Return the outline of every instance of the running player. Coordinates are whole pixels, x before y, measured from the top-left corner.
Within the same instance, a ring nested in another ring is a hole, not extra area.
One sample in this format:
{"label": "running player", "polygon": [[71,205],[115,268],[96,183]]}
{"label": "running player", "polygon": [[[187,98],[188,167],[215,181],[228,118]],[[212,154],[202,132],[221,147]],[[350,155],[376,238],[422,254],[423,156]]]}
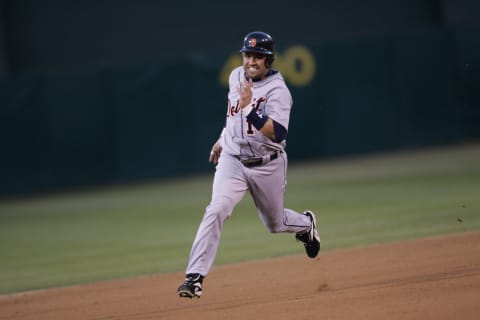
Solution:
{"label": "running player", "polygon": [[209,161],[216,164],[211,201],[207,207],[193,243],[186,272],[185,282],[176,290],[180,297],[200,297],[202,293],[202,284],[213,264],[218,248],[222,226],[227,218],[231,215],[234,208],[248,190],[253,198],[258,214],[268,230],[273,233],[283,232],[294,233],[297,240],[303,242],[307,255],[311,258],[316,257],[320,249],[320,239],[316,226],[315,214],[309,210],[301,213],[283,207],[286,184],[287,156],[285,150],[292,98],[283,78],[277,70],[271,69],[274,58],[274,43],[270,35],[256,30],[246,35],[241,49],[243,64],[232,71],[229,78],[228,106],[225,126],[219,138],[212,148]]}

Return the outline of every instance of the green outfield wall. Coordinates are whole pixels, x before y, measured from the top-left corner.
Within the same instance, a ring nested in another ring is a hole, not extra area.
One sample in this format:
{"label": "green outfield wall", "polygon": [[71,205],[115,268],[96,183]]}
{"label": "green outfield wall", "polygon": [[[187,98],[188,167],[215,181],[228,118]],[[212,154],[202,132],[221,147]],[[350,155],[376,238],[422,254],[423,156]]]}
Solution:
{"label": "green outfield wall", "polygon": [[[221,130],[226,112],[226,94],[225,77],[227,70],[237,64],[239,56],[236,51],[199,52],[171,63],[122,66],[75,72],[26,75],[2,83],[0,117],[1,156],[0,161],[0,193],[5,195],[101,184],[119,183],[189,174],[212,170],[207,160],[210,147]],[[477,33],[431,30],[420,33],[330,41],[320,45],[294,44],[277,53],[277,66],[284,74],[294,98],[287,148],[292,161],[305,158],[323,157],[444,144],[480,137],[480,114],[478,106],[479,55],[471,53],[479,48]]]}

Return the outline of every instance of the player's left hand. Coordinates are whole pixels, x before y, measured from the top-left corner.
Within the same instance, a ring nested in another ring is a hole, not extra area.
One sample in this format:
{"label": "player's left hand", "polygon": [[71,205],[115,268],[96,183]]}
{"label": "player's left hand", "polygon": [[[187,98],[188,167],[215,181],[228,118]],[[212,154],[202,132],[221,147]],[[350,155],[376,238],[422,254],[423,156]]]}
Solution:
{"label": "player's left hand", "polygon": [[219,142],[216,142],[213,146],[211,150],[209,158],[209,162],[216,164],[217,164],[222,150],[222,148]]}

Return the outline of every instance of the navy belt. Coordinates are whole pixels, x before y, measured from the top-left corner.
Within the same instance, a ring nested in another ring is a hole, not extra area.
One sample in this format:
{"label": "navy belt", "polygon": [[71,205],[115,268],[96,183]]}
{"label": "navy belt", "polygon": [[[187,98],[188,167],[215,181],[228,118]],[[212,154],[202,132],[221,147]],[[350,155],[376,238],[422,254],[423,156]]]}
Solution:
{"label": "navy belt", "polygon": [[270,154],[268,154],[262,157],[259,157],[245,158],[237,156],[237,157],[240,161],[245,167],[253,167],[268,163],[269,162],[277,158],[278,158],[279,153],[277,150],[277,152]]}

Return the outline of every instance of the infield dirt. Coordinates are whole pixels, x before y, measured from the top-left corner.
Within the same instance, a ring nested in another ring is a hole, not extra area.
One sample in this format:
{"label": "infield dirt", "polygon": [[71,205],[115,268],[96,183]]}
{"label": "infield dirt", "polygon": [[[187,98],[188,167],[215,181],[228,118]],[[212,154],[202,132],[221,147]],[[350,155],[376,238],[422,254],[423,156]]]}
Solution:
{"label": "infield dirt", "polygon": [[177,319],[276,319],[370,319],[480,319],[480,231],[439,237],[323,252],[315,259],[310,259],[303,255],[215,267],[205,280],[203,296],[199,299],[181,299],[176,294],[176,288],[183,280],[183,273],[172,273],[121,280],[0,296],[0,319],[18,320],[65,319],[73,320],[114,319]]}

